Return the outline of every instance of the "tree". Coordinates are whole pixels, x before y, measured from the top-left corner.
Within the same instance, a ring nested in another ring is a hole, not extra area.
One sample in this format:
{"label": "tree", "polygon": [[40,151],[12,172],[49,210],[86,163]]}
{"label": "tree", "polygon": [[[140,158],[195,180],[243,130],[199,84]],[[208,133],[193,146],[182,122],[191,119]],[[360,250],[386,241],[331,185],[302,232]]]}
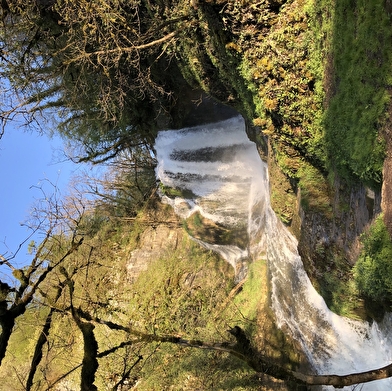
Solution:
{"label": "tree", "polygon": [[53,270],[65,262],[65,260],[79,248],[83,242],[83,238],[74,234],[70,236],[67,245],[59,251],[57,240],[63,233],[59,232],[65,212],[60,204],[54,202],[53,198],[45,199],[54,209],[45,218],[39,221],[36,231],[46,225],[44,239],[38,248],[30,264],[22,269],[15,268],[12,263],[13,255],[9,259],[0,254],[0,266],[7,267],[12,273],[17,282],[16,287],[10,287],[7,283],[0,282],[1,295],[0,308],[1,308],[0,317],[1,332],[0,337],[0,365],[5,356],[9,340],[13,331],[16,319],[20,316],[24,314],[28,307],[33,301]]}
{"label": "tree", "polygon": [[[5,0],[0,3],[2,20],[1,35],[1,67],[3,104],[1,116],[4,124],[21,114],[26,122],[43,130],[46,124],[41,121],[53,121],[57,130],[75,146],[74,158],[79,161],[105,162],[128,152],[138,179],[142,171],[134,154],[141,150],[147,154],[152,143],[158,122],[171,114],[185,81],[182,75],[192,84],[218,95],[223,101],[236,98],[244,88],[228,70],[236,68],[235,55],[230,55],[230,49],[239,50],[228,38],[230,34],[220,15],[225,1],[205,1],[195,2],[162,0],[152,4],[148,1],[105,1],[37,0],[27,3],[21,0]],[[116,283],[123,282],[113,264],[119,254],[112,250],[122,246],[114,237],[120,233],[109,219],[102,219],[99,231],[95,228],[96,218],[105,217],[100,209],[89,209],[81,198],[69,198],[64,204],[53,202],[48,211],[48,229],[29,266],[24,269],[14,267],[10,258],[3,257],[0,265],[10,268],[18,282],[14,288],[2,282],[0,286],[0,322],[2,329],[0,340],[0,361],[2,365],[15,323],[34,305],[46,311],[34,349],[31,365],[24,383],[29,390],[37,382],[46,382],[48,389],[80,369],[80,384],[82,389],[96,389],[99,360],[108,357],[126,347],[130,349],[122,357],[124,363],[134,353],[132,364],[122,365],[120,379],[113,381],[115,390],[142,361],[142,350],[152,355],[159,343],[225,352],[241,359],[257,372],[269,372],[278,378],[291,379],[302,384],[332,384],[338,386],[390,376],[390,365],[377,371],[345,376],[307,376],[272,363],[255,349],[245,331],[235,324],[230,327],[230,339],[218,343],[208,342],[202,326],[206,324],[207,302],[216,307],[220,291],[211,289],[206,299],[204,292],[205,286],[193,284],[199,272],[191,274],[190,283],[184,270],[180,275],[175,268],[165,280],[159,280],[158,290],[146,292],[139,298],[137,290],[133,294],[136,311],[130,311],[123,303],[129,301],[129,292],[116,290]],[[54,359],[53,348],[64,335],[64,329],[73,331],[70,345],[76,352],[76,364],[71,362],[65,373],[55,374],[49,372]],[[132,186],[117,182],[115,190],[103,193],[105,207],[113,201],[129,207],[127,197],[137,198],[136,207],[124,213],[134,213],[145,200],[149,186],[142,186],[136,181],[140,195],[131,194]],[[101,347],[98,343],[99,336],[109,331],[114,345]],[[38,367],[43,368],[45,359],[45,368],[50,368],[39,378]],[[267,105],[273,112],[276,102],[270,98]],[[149,317],[137,313],[151,315],[155,322],[148,322]],[[109,180],[100,185],[108,187]]]}
{"label": "tree", "polygon": [[80,177],[76,179],[81,192],[85,193],[94,200],[94,204],[95,216],[99,215],[103,218],[132,218],[136,216],[153,192],[157,185],[155,173],[156,161],[152,151],[149,148],[143,147],[134,148],[132,152],[128,151],[123,151],[117,156],[111,160],[106,162],[103,167],[105,171],[98,176],[89,174],[87,170]]}
{"label": "tree", "polygon": [[[46,197],[51,207],[50,212],[45,211],[46,220],[53,229],[48,231],[41,245],[37,247],[31,264],[23,270],[13,268],[11,260],[3,257],[1,266],[11,268],[20,285],[13,287],[1,282],[2,297],[0,318],[2,329],[0,340],[2,367],[7,345],[17,320],[41,308],[44,312],[41,323],[28,329],[32,336],[37,335],[32,348],[31,361],[26,375],[19,374],[25,389],[32,390],[36,387],[49,389],[79,371],[80,388],[84,390],[99,389],[97,385],[105,379],[117,389],[133,375],[138,374],[145,360],[156,353],[159,347],[168,344],[182,348],[202,349],[232,356],[242,361],[257,373],[263,373],[301,385],[331,385],[340,387],[392,376],[392,364],[377,370],[343,376],[328,375],[324,376],[304,374],[278,364],[258,351],[253,344],[246,330],[235,324],[235,320],[224,313],[224,305],[232,297],[230,279],[223,278],[225,271],[218,263],[216,255],[201,250],[193,243],[184,243],[175,251],[169,248],[165,257],[155,262],[154,267],[142,274],[139,280],[132,285],[125,285],[124,264],[113,262],[124,243],[114,246],[119,240],[118,231],[88,229],[88,209],[83,203],[83,198],[74,196],[60,201]],[[68,357],[71,350],[74,354],[65,367],[62,358]],[[65,337],[71,341],[66,344],[66,350],[61,352]],[[40,219],[40,226],[44,227],[44,220]],[[229,324],[228,333],[223,328]],[[235,286],[233,292],[240,291]],[[111,365],[102,366],[103,362]]]}
{"label": "tree", "polygon": [[21,115],[27,124],[46,132],[48,127],[61,134],[73,147],[75,160],[100,162],[108,160],[122,151],[153,144],[157,128],[180,125],[189,108],[190,100],[194,98],[192,90],[197,89],[198,98],[202,89],[223,101],[242,102],[246,106],[251,99],[241,99],[241,95],[249,95],[247,88],[239,82],[242,77],[229,71],[238,67],[238,59],[225,45],[230,39],[230,29],[223,25],[221,12],[225,5],[220,1],[202,2],[196,8],[190,7],[188,0],[162,0],[158,2],[113,0],[109,1],[32,1],[27,4],[20,0],[8,0],[0,4],[2,24],[0,31],[2,50],[1,77],[5,82],[1,89],[3,105],[0,114],[4,125]]}
{"label": "tree", "polygon": [[56,123],[57,130],[65,137],[72,140],[81,150],[76,159],[106,160],[121,151],[142,145],[152,144],[159,111],[167,111],[173,103],[172,92],[181,77],[178,70],[170,64],[176,38],[193,28],[192,14],[182,1],[175,2],[175,7],[168,10],[169,1],[156,2],[153,6],[149,1],[135,2],[117,0],[105,1],[34,1],[27,4],[19,0],[2,2],[1,54],[2,58],[1,75],[7,82],[1,90],[6,103],[2,108],[1,118],[4,124],[13,119],[17,113],[22,114],[28,124],[34,124],[42,130],[41,120],[49,118]]}
{"label": "tree", "polygon": [[357,262],[354,267],[354,275],[357,286],[361,294],[370,299],[376,302],[385,303],[390,303],[392,299],[391,293],[392,291],[391,270],[392,266],[391,262],[392,248],[391,238],[384,222],[383,215],[379,215],[370,227],[368,231],[363,234],[361,238],[363,249]]}

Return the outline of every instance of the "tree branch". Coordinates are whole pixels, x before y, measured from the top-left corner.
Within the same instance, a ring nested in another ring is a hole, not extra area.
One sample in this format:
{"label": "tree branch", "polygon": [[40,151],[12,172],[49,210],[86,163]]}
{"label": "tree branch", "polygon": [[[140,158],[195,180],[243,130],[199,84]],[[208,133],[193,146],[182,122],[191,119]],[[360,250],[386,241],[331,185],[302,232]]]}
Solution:
{"label": "tree branch", "polygon": [[261,355],[258,351],[254,349],[245,333],[240,327],[236,326],[227,331],[236,338],[236,343],[221,342],[217,343],[210,343],[199,340],[190,340],[172,335],[161,335],[144,333],[133,328],[108,321],[92,316],[88,313],[79,309],[78,316],[85,319],[90,322],[94,322],[105,325],[112,330],[122,330],[137,338],[137,340],[124,342],[113,348],[97,354],[97,357],[103,357],[113,352],[118,349],[132,344],[138,342],[154,342],[175,344],[184,347],[218,351],[230,354],[247,363],[255,372],[262,373],[267,373],[271,376],[282,380],[295,382],[300,385],[329,385],[340,388],[348,386],[392,377],[392,363],[382,368],[363,372],[344,375],[315,375],[305,374],[282,367],[271,362],[268,358]]}
{"label": "tree branch", "polygon": [[73,57],[67,61],[67,65],[73,63],[77,63],[85,58],[90,58],[88,57],[116,54],[131,53],[138,50],[141,50],[158,45],[171,39],[177,35],[178,31],[174,31],[167,34],[163,37],[159,39],[143,44],[129,47],[118,47],[114,49],[107,49],[99,50],[91,52],[84,52],[77,56]]}

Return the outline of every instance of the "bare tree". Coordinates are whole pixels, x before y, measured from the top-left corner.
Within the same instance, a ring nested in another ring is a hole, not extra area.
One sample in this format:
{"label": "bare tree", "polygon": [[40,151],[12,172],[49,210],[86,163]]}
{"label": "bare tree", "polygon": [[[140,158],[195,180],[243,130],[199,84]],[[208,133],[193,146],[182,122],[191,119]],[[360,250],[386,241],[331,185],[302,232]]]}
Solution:
{"label": "bare tree", "polygon": [[1,287],[2,299],[0,303],[1,310],[0,315],[0,324],[2,328],[0,336],[0,364],[5,356],[8,342],[13,330],[15,324],[15,320],[26,311],[27,307],[33,300],[39,288],[52,270],[62,264],[72,253],[76,251],[83,242],[83,238],[72,238],[69,248],[58,258],[46,264],[47,259],[41,259],[44,247],[51,240],[51,234],[49,231],[40,248],[37,252],[30,265],[25,270],[21,269],[15,269],[7,259],[1,256],[1,260],[0,265],[6,265],[12,270],[15,277],[19,282],[19,286],[15,288],[11,288],[8,284],[1,283]]}
{"label": "bare tree", "polygon": [[[14,261],[21,247],[12,255],[8,257],[0,254],[0,268],[7,270],[6,274],[12,274],[14,278],[14,286],[10,286],[6,283],[0,281],[0,323],[1,327],[0,342],[0,366],[5,356],[9,340],[14,330],[17,318],[24,314],[30,306],[40,301],[41,294],[47,284],[53,271],[60,266],[74,253],[81,247],[84,238],[74,230],[70,232],[69,219],[71,212],[76,222],[80,222],[82,214],[77,215],[69,210],[58,198],[58,193],[56,188],[52,195],[47,194],[41,187],[43,198],[32,213],[35,218],[32,226],[33,234],[38,235],[43,235],[43,240],[32,255],[30,263],[20,268],[14,266]],[[30,389],[36,368],[42,357],[42,348],[50,328],[53,313],[49,312],[41,333],[37,342],[27,385],[27,389]],[[68,238],[67,245],[60,247],[58,241],[65,234]],[[57,299],[61,294],[62,286],[61,284],[57,286]]]}

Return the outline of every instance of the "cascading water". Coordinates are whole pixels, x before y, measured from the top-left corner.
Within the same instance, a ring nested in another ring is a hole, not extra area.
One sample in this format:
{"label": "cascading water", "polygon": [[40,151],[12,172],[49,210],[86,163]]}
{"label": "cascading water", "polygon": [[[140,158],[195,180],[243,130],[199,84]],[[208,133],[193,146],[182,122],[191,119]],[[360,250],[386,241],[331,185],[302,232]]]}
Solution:
{"label": "cascading water", "polygon": [[[207,247],[220,253],[238,271],[238,266],[245,259],[251,259],[262,254],[267,258],[271,277],[272,304],[279,326],[290,332],[301,344],[304,351],[319,374],[336,374],[341,375],[374,369],[390,364],[392,357],[392,334],[389,330],[392,320],[392,316],[386,316],[383,322],[370,324],[339,317],[328,309],[325,303],[312,286],[297,251],[297,241],[275,215],[270,206],[267,166],[260,158],[255,145],[247,138],[243,119],[239,116],[225,121],[178,130],[161,131],[155,145],[158,160],[157,177],[165,187],[177,189],[181,195],[171,198],[162,194],[162,199],[172,205],[178,215],[186,219],[196,212],[208,219],[229,228],[246,226],[249,244],[246,248],[202,242]],[[388,379],[362,385],[362,390],[392,390],[392,381]]]}

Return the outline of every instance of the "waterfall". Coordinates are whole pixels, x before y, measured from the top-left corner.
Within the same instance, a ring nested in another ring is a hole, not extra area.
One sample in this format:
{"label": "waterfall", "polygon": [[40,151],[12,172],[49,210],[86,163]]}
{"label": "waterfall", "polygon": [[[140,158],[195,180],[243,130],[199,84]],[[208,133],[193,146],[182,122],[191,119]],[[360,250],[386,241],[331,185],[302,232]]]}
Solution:
{"label": "waterfall", "polygon": [[[157,177],[163,185],[162,200],[172,205],[178,215],[185,219],[196,213],[228,230],[245,229],[248,240],[247,246],[217,244],[199,240],[201,244],[221,254],[235,269],[238,275],[244,262],[261,255],[267,259],[271,278],[272,302],[278,325],[300,342],[305,353],[319,374],[336,374],[341,375],[374,369],[390,364],[392,357],[392,332],[388,330],[392,320],[392,316],[386,316],[382,323],[356,321],[338,316],[329,310],[324,301],[311,284],[297,251],[297,241],[275,215],[270,206],[267,165],[261,160],[254,143],[249,140],[246,134],[244,120],[239,116],[224,121],[178,130],[161,131],[158,135],[155,146],[158,160]],[[386,379],[362,385],[362,390],[392,390],[392,380]],[[165,195],[165,187],[177,190],[177,196]],[[324,387],[328,391],[334,387]]]}

